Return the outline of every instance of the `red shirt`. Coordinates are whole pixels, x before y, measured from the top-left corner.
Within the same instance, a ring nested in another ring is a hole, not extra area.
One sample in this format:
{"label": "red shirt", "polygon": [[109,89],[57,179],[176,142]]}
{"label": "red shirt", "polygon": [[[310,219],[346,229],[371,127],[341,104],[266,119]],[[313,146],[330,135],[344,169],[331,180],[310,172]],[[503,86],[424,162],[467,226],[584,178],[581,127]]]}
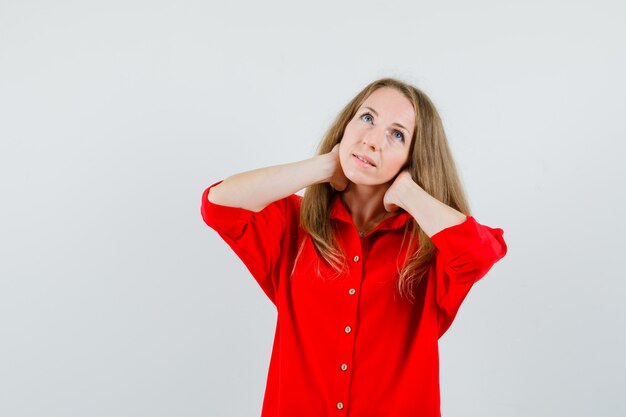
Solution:
{"label": "red shirt", "polygon": [[[211,203],[207,198],[210,188],[222,182],[218,181],[206,189],[202,196],[201,213],[205,223],[216,231],[244,263],[277,310],[277,322],[261,417],[323,417],[327,416],[378,417],[440,417],[440,405],[438,339],[446,332],[472,285],[489,271],[493,264],[505,255],[507,250],[502,229],[480,225],[471,215],[462,223],[442,230],[430,238],[437,249],[436,259],[426,280],[419,285],[414,306],[396,295],[397,268],[402,266],[407,244],[401,245],[404,223],[412,217],[405,211],[386,219],[360,239],[349,213],[338,196],[332,202],[330,217],[338,226],[337,237],[349,260],[349,275],[333,280],[323,280],[314,276],[318,258],[309,235],[299,226],[300,195],[293,194],[270,204],[258,212]],[[301,240],[307,242],[290,279],[290,275]],[[320,262],[320,272],[326,276],[333,272],[327,264]]]}

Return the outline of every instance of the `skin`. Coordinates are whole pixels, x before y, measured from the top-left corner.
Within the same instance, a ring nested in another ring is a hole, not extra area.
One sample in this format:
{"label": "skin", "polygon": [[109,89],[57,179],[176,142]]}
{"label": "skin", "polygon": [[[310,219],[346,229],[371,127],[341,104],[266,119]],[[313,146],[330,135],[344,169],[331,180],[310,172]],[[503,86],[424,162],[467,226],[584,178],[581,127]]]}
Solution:
{"label": "skin", "polygon": [[[399,178],[411,177],[407,170],[402,171],[409,160],[409,152],[414,129],[415,112],[410,101],[398,91],[390,87],[382,87],[373,92],[361,105],[353,118],[346,126],[342,140],[333,150],[339,160],[339,166],[331,182],[338,190],[342,190],[341,199],[351,215],[358,230],[366,230],[390,215],[398,209],[395,181]],[[364,167],[352,154],[368,155],[376,165]],[[373,108],[374,112],[364,107]],[[401,124],[403,128],[393,123]]]}

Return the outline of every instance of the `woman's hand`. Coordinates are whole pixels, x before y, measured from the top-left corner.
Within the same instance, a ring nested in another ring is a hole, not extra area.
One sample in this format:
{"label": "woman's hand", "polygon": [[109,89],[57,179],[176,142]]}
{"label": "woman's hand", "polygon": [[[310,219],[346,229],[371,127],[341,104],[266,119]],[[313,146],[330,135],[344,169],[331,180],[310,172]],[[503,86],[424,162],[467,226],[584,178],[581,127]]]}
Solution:
{"label": "woman's hand", "polygon": [[385,193],[383,200],[384,208],[389,212],[395,212],[401,207],[406,210],[406,208],[402,206],[402,202],[400,197],[403,191],[414,182],[408,169],[403,169],[396,177],[392,184]]}
{"label": "woman's hand", "polygon": [[344,191],[347,187],[349,183],[348,179],[345,175],[341,166],[339,156],[339,144],[338,142],[328,154],[331,157],[335,164],[334,168],[334,172],[329,181],[332,188],[337,191]]}

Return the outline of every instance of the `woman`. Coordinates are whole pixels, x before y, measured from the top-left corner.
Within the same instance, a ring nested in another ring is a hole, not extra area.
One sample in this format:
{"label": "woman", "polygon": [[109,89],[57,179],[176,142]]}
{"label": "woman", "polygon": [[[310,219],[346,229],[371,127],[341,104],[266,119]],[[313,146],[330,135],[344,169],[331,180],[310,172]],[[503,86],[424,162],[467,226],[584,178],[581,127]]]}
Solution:
{"label": "woman", "polygon": [[[446,332],[472,285],[507,253],[502,229],[479,224],[470,213],[440,119],[434,105],[422,91],[399,80],[385,77],[368,85],[344,107],[324,137],[314,158],[237,174],[211,185],[203,192],[201,210],[204,221],[220,235],[244,263],[277,309],[277,325],[261,417],[377,416],[440,416],[438,339]],[[304,197],[293,194],[306,187]]]}

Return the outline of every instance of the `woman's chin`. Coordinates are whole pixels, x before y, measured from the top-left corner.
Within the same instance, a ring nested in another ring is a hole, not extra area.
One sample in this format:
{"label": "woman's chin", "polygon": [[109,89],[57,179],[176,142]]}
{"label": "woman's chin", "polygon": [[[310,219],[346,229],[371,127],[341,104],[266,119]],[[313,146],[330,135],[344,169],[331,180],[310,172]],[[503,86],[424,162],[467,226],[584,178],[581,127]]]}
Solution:
{"label": "woman's chin", "polygon": [[369,175],[368,175],[360,170],[355,170],[350,167],[346,170],[342,163],[342,169],[346,177],[349,181],[355,185],[370,186],[375,186],[384,184],[388,181],[383,180],[385,179],[376,178],[376,175],[371,175],[375,173],[373,172]]}
{"label": "woman's chin", "polygon": [[370,178],[363,178],[362,176],[356,175],[352,175],[346,174],[346,178],[350,181],[350,185],[369,186],[377,186],[385,183],[385,182]]}

